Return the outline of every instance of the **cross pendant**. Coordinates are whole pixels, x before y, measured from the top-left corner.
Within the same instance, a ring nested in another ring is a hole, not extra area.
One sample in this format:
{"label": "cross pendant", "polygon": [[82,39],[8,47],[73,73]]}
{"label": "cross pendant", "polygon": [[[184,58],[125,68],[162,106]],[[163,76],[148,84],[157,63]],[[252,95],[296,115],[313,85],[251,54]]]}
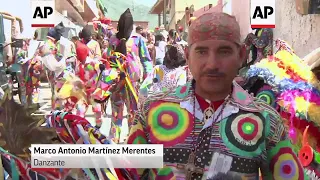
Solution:
{"label": "cross pendant", "polygon": [[185,172],[186,177],[184,178],[187,180],[191,180],[193,174],[198,173],[198,174],[202,174],[204,173],[204,169],[199,167],[196,167],[195,164],[195,157],[196,157],[194,152],[191,152],[189,156],[187,164],[178,164],[177,167],[179,169],[183,169]]}

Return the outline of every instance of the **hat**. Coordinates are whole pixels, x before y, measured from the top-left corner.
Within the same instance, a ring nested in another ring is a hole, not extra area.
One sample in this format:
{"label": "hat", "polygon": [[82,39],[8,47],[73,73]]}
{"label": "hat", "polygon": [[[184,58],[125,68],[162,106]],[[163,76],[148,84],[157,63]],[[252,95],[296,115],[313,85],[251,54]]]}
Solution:
{"label": "hat", "polygon": [[191,45],[195,43],[200,41],[211,40],[224,40],[231,41],[240,45],[241,44],[240,40],[241,38],[240,31],[240,27],[234,16],[229,15],[225,13],[217,12],[213,12],[211,13],[207,13],[202,15],[196,19],[192,22],[189,28],[189,31],[188,44]]}

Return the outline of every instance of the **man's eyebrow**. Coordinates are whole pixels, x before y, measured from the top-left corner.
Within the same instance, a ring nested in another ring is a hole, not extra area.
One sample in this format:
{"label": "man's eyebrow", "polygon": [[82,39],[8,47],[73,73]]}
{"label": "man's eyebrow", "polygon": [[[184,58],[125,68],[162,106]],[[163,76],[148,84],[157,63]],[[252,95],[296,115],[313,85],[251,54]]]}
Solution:
{"label": "man's eyebrow", "polygon": [[228,46],[221,46],[217,49],[219,49],[232,50],[232,47]]}
{"label": "man's eyebrow", "polygon": [[208,50],[210,48],[203,46],[198,46],[194,48],[196,49],[194,50]]}

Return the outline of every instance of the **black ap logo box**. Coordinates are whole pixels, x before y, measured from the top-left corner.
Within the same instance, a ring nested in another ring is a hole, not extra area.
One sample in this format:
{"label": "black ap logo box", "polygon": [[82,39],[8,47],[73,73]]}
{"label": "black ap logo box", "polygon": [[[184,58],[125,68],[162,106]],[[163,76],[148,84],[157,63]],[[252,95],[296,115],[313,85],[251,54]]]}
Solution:
{"label": "black ap logo box", "polygon": [[32,27],[54,27],[55,25],[55,0],[31,0],[32,18]]}
{"label": "black ap logo box", "polygon": [[250,8],[251,18],[250,17],[251,23],[251,27],[254,28],[275,28],[275,0],[251,0]]}

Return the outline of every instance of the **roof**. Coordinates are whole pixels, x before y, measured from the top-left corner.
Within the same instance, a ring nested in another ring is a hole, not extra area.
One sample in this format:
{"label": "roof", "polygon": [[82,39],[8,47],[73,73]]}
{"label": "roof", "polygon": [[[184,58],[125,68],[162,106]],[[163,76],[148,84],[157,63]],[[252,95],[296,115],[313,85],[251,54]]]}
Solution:
{"label": "roof", "polygon": [[164,8],[164,1],[162,0],[156,0],[158,1],[154,4],[149,12],[151,14],[161,14]]}

